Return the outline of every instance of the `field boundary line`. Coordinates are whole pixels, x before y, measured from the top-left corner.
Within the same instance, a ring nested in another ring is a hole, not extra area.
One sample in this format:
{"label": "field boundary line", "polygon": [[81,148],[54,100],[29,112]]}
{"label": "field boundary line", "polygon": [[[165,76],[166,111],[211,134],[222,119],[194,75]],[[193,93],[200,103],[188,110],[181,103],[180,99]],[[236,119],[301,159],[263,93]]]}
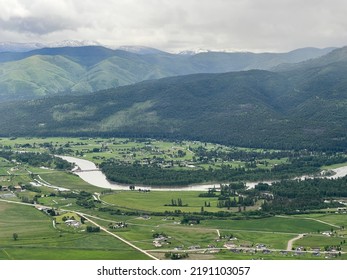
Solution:
{"label": "field boundary line", "polygon": [[336,228],[340,228],[340,226],[326,222],[318,219],[312,218],[307,218],[309,217],[305,218],[304,219],[316,221],[322,223]]}
{"label": "field boundary line", "polygon": [[13,259],[8,253],[5,249],[2,249],[3,252],[7,255],[10,260],[14,260]]}
{"label": "field boundary line", "polygon": [[311,220],[321,223],[337,228],[340,228],[340,226],[327,222],[314,218],[306,217],[292,217],[280,215],[276,215],[275,217],[291,219],[296,219]]}

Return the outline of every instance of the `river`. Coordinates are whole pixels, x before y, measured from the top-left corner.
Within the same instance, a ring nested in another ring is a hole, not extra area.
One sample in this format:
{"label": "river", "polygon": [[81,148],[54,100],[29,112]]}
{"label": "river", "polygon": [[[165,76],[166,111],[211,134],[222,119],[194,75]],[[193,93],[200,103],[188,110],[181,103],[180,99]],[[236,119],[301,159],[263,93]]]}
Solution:
{"label": "river", "polygon": [[[81,179],[90,184],[99,187],[108,189],[119,190],[129,190],[129,184],[125,185],[112,182],[108,181],[104,173],[101,172],[94,163],[88,160],[78,158],[69,156],[58,156],[63,159],[69,162],[74,164],[77,166],[73,169],[73,173],[78,175]],[[218,183],[214,184],[200,184],[192,185],[181,187],[164,187],[136,186],[139,188],[148,189],[158,191],[204,191],[214,187],[218,187],[221,185]],[[343,177],[347,175],[347,165],[339,168],[333,169],[334,175],[330,176],[325,176],[325,178],[334,179]],[[253,188],[259,183],[266,183],[270,184],[275,181],[260,181],[258,182],[246,182],[247,188]],[[311,176],[304,176],[295,179],[303,179],[312,178]]]}

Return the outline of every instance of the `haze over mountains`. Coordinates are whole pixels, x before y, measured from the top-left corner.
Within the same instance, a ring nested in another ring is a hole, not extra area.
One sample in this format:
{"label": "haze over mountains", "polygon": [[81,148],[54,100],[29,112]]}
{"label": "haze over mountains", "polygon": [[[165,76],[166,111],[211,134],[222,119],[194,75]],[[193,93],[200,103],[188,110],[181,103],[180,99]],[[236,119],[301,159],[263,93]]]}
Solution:
{"label": "haze over mountains", "polygon": [[[55,94],[82,94],[115,87],[132,84],[146,80],[198,73],[219,73],[257,69],[269,70],[284,63],[295,63],[322,56],[330,52],[333,48],[322,49],[310,48],[301,49],[286,53],[238,53],[206,52],[195,54],[172,54],[151,48],[142,47],[126,46],[116,50],[94,45],[94,46],[63,47],[35,49],[25,52],[0,52],[0,100],[28,99],[47,96]],[[67,41],[66,45],[74,45]]]}
{"label": "haze over mountains", "polygon": [[[12,60],[13,63],[34,60],[31,65],[39,58],[43,61],[69,65],[71,73],[77,76],[83,73],[81,63],[86,68],[107,64],[111,70],[104,72],[113,75],[126,72],[120,70],[120,65],[125,66],[134,73],[148,77],[150,66],[157,65],[157,74],[169,69],[174,69],[185,73],[199,68],[216,72],[232,68],[235,72],[193,74],[146,81],[134,84],[83,95],[56,95],[48,98],[25,101],[8,102],[0,104],[0,118],[1,136],[45,136],[60,135],[162,137],[174,139],[189,139],[207,141],[239,146],[293,149],[343,150],[347,148],[347,53],[347,47],[333,50],[325,55],[307,61],[277,66],[276,62],[293,57],[292,53],[279,55],[275,54],[234,54],[206,53],[187,57],[169,54],[141,55],[97,47],[97,56],[93,48],[82,48],[44,49],[45,55],[39,56],[33,55],[21,60]],[[236,71],[237,69],[246,70],[255,65],[273,70],[260,70]],[[95,70],[95,82],[107,83],[103,80],[99,81],[99,72]],[[87,59],[90,51],[94,54]],[[231,63],[231,57],[237,62]],[[187,69],[187,60],[191,68]],[[303,54],[301,50],[294,53]]]}

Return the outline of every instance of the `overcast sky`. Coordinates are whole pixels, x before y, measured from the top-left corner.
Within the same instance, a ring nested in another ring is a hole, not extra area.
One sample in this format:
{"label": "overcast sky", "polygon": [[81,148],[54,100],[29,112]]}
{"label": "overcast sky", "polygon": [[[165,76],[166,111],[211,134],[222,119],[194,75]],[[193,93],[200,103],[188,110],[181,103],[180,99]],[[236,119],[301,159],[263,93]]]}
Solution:
{"label": "overcast sky", "polygon": [[52,42],[66,40],[94,40],[106,45],[114,46],[127,45],[140,45],[153,47],[168,51],[174,51],[199,48],[217,50],[278,51],[286,51],[298,48],[310,46],[316,47],[343,46],[347,45],[347,0],[341,0],[81,0],[0,0],[0,41],[25,42]]}

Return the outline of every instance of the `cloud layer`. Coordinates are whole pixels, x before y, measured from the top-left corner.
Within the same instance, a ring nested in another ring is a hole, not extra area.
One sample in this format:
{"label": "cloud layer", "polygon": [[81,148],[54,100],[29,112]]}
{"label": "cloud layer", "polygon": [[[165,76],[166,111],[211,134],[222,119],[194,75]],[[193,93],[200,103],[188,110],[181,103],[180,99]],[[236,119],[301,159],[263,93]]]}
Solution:
{"label": "cloud layer", "polygon": [[1,41],[35,42],[48,42],[64,40],[95,40],[101,43],[114,46],[125,45],[144,45],[173,51],[177,50],[197,48],[216,49],[233,49],[271,51],[285,51],[296,48],[310,46],[322,47],[347,45],[347,2],[343,0],[193,0],[83,0],[61,0],[57,1],[43,0],[0,0],[0,31]]}

